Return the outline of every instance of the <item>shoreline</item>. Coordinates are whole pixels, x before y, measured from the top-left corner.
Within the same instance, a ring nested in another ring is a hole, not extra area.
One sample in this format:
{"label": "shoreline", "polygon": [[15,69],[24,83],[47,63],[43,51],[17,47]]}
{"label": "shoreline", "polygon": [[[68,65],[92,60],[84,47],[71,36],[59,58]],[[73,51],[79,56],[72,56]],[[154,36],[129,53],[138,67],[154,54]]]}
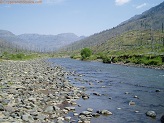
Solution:
{"label": "shoreline", "polygon": [[82,96],[82,91],[78,88],[74,86],[68,81],[67,76],[69,73],[65,72],[62,67],[56,66],[52,67],[51,63],[49,63],[42,59],[37,60],[21,61],[4,61],[0,62],[0,69],[1,73],[0,78],[0,116],[0,122],[35,122],[40,123],[44,122],[49,123],[56,122],[63,122],[67,119],[65,117],[69,110],[65,109],[66,106],[69,106]]}
{"label": "shoreline", "polygon": [[[98,59],[94,60],[87,60],[85,61],[89,61],[93,62],[91,61],[95,62],[94,61],[103,63],[103,64],[109,64],[120,65],[129,67],[133,67],[144,68],[155,69],[164,70],[164,65],[160,66],[152,65],[147,65],[141,64],[127,63],[120,62],[114,63],[104,63],[103,62],[102,59]],[[76,60],[80,60],[81,59],[74,59]],[[82,61],[83,60],[81,60],[81,61]]]}
{"label": "shoreline", "polygon": [[164,66],[152,66],[141,64],[127,63],[128,64],[122,63],[110,63],[112,64],[121,65],[129,67],[135,67],[142,68],[155,69],[164,70]]}

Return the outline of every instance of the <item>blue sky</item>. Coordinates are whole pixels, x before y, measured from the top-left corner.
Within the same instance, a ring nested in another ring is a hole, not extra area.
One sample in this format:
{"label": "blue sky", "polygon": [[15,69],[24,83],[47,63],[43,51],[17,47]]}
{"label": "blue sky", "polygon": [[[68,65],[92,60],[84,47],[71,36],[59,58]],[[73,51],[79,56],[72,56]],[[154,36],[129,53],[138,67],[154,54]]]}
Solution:
{"label": "blue sky", "polygon": [[116,26],[122,22],[128,19],[137,14],[140,14],[145,11],[163,2],[163,0],[42,0],[42,4],[0,4],[0,29],[7,30],[12,32],[17,35],[20,34],[27,33],[50,34],[54,34],[54,35],[62,33],[74,33],[79,36],[83,35],[88,36]]}

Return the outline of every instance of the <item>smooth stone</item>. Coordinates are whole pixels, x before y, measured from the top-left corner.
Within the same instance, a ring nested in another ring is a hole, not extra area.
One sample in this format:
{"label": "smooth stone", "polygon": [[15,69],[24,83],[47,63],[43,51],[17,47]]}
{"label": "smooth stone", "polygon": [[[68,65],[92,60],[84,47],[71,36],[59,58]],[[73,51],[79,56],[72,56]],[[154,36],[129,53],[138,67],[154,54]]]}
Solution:
{"label": "smooth stone", "polygon": [[37,102],[36,101],[36,99],[37,98],[31,97],[27,99],[29,100],[27,101],[29,101],[33,103]]}
{"label": "smooth stone", "polygon": [[92,116],[95,117],[99,117],[101,115],[98,113],[93,113]]}
{"label": "smooth stone", "polygon": [[45,119],[46,119],[47,116],[43,114],[39,113],[37,117],[36,118],[42,121]]}
{"label": "smooth stone", "polygon": [[57,106],[53,106],[53,108],[55,111],[59,111],[61,109]]}
{"label": "smooth stone", "polygon": [[154,92],[160,92],[162,91],[158,89]]}
{"label": "smooth stone", "polygon": [[34,122],[34,120],[32,116],[28,114],[24,114],[26,115],[22,115],[22,120],[23,120],[27,122]]}
{"label": "smooth stone", "polygon": [[130,101],[129,104],[130,105],[135,105],[135,102],[134,101]]}
{"label": "smooth stone", "polygon": [[64,109],[62,110],[66,115],[68,112],[68,110]]}
{"label": "smooth stone", "polygon": [[54,107],[52,106],[48,106],[45,110],[44,112],[48,113],[52,113],[54,111]]}
{"label": "smooth stone", "polygon": [[103,110],[102,109],[101,114],[106,115],[112,115],[112,112],[111,112],[107,110]]}
{"label": "smooth stone", "polygon": [[1,111],[0,113],[0,119],[6,118],[5,117],[5,116]]}
{"label": "smooth stone", "polygon": [[65,117],[66,122],[67,121],[70,121],[71,119],[71,117],[67,116],[69,117]]}
{"label": "smooth stone", "polygon": [[75,107],[66,107],[63,109],[69,110],[67,111],[74,110],[75,110]]}
{"label": "smooth stone", "polygon": [[71,102],[71,105],[77,105],[77,103],[75,102]]}
{"label": "smooth stone", "polygon": [[139,97],[135,95],[134,98],[138,98]]}
{"label": "smooth stone", "polygon": [[92,113],[88,111],[82,111],[84,112],[80,113],[80,115],[86,115],[84,116],[89,115]]}
{"label": "smooth stone", "polygon": [[100,96],[102,95],[96,92],[94,93],[93,94],[93,95]]}
{"label": "smooth stone", "polygon": [[156,115],[155,111],[147,111],[146,114],[147,116],[152,117],[156,117]]}
{"label": "smooth stone", "polygon": [[82,98],[85,99],[89,99],[89,96],[87,95],[83,95]]}
{"label": "smooth stone", "polygon": [[87,111],[92,112],[93,112],[93,109],[91,108],[87,108]]}
{"label": "smooth stone", "polygon": [[75,116],[76,116],[80,115],[77,113],[72,114]]}
{"label": "smooth stone", "polygon": [[58,116],[57,121],[56,123],[63,123],[64,119],[63,117],[59,117]]}
{"label": "smooth stone", "polygon": [[129,92],[125,92],[125,94],[131,94]]}

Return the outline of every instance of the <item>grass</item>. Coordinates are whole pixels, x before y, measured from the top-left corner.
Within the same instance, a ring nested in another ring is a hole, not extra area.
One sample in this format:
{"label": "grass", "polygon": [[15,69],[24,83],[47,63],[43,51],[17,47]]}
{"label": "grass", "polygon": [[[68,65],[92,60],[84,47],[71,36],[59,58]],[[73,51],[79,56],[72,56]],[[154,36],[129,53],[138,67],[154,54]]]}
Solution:
{"label": "grass", "polygon": [[4,52],[0,57],[0,61],[5,60],[28,60],[40,57],[40,55],[35,53],[34,55],[34,53],[30,54],[19,53],[11,54],[13,53]]}

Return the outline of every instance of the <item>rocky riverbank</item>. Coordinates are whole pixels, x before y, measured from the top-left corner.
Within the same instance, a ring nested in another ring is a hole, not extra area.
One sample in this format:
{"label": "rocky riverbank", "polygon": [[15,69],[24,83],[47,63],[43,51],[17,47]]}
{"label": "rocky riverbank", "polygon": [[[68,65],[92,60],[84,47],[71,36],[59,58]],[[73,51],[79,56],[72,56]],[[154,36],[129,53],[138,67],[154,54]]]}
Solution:
{"label": "rocky riverbank", "polygon": [[67,79],[67,75],[68,73],[64,71],[61,67],[57,66],[52,67],[51,65],[43,60],[32,60],[30,61],[4,61],[0,62],[0,72],[1,70],[0,79],[0,122],[10,123],[13,122],[15,123],[20,122],[43,123],[45,122],[48,123],[60,122],[61,123],[68,119],[68,117],[64,117],[66,113],[68,113],[70,105],[74,103],[76,100],[82,96],[82,91],[78,88],[71,85]]}

